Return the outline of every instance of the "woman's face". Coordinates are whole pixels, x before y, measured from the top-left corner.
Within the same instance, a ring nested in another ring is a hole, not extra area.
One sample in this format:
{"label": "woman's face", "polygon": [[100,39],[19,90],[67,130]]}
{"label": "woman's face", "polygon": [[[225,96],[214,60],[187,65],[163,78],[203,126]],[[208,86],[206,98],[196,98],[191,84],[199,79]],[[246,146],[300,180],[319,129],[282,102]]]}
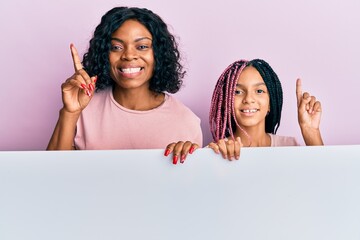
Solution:
{"label": "woman's face", "polygon": [[144,25],[135,20],[127,20],[111,35],[111,47],[109,55],[110,67],[110,74],[112,78],[120,88],[124,89],[149,88],[149,81],[153,74],[155,62],[153,49],[152,46],[152,35]]}
{"label": "woman's face", "polygon": [[260,127],[265,129],[265,118],[267,114],[270,109],[270,100],[268,90],[259,72],[253,66],[249,66],[244,68],[237,82],[234,100],[234,105],[236,117],[238,124],[243,127],[246,128]]}

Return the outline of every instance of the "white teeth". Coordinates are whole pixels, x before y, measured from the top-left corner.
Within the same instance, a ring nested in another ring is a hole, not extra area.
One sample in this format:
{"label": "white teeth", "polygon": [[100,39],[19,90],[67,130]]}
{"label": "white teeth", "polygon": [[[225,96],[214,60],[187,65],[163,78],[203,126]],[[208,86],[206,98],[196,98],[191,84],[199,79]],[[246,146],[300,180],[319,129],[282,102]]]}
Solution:
{"label": "white teeth", "polygon": [[142,69],[139,67],[137,68],[122,68],[121,71],[125,73],[135,73],[140,71]]}
{"label": "white teeth", "polygon": [[247,113],[254,113],[258,111],[257,109],[245,109],[243,110],[242,111],[242,112]]}

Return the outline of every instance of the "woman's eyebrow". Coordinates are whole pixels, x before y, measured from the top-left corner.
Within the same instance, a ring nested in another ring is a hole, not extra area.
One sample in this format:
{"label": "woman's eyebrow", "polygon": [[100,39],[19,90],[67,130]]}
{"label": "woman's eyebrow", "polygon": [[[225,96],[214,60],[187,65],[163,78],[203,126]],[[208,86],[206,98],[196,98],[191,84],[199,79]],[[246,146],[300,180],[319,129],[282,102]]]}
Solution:
{"label": "woman's eyebrow", "polygon": [[[135,39],[135,41],[133,42],[138,42],[144,40],[148,40],[152,41],[152,39],[148,37],[142,37]],[[124,43],[124,41],[118,38],[114,37],[111,38],[112,41],[116,41],[122,43]]]}

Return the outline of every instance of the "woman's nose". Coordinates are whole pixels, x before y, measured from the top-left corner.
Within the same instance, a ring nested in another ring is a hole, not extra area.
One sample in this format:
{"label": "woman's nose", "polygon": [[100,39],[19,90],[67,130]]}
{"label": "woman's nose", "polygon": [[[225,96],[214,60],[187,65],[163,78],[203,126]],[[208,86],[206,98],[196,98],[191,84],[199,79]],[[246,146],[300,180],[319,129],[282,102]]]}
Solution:
{"label": "woman's nose", "polygon": [[124,60],[130,61],[136,59],[137,59],[138,55],[137,57],[137,53],[136,49],[130,48],[125,48],[121,57]]}

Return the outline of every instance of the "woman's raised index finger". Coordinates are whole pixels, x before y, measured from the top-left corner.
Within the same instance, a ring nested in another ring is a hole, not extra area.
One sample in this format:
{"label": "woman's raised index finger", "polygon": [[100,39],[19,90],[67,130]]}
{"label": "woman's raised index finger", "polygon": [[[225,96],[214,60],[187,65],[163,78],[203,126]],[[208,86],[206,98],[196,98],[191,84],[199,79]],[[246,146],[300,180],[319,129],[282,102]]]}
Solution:
{"label": "woman's raised index finger", "polygon": [[75,44],[70,44],[71,53],[73,61],[74,66],[74,70],[77,71],[82,70],[80,69],[84,69],[83,68],[81,61],[79,57],[78,52],[74,45]]}

